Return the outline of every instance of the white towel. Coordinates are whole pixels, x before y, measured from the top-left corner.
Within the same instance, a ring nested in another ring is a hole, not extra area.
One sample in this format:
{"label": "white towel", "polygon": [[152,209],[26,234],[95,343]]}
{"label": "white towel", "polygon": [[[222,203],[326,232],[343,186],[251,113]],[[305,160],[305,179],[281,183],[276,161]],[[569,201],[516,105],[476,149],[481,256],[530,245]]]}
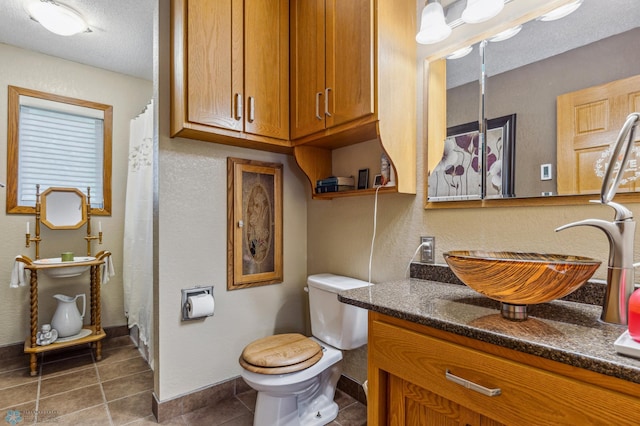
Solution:
{"label": "white towel", "polygon": [[101,285],[107,284],[111,277],[115,276],[115,271],[111,254],[105,258],[105,262],[101,266]]}
{"label": "white towel", "polygon": [[[22,261],[15,260],[11,275],[10,288],[15,288],[22,287],[26,285],[26,272],[24,267],[25,265]],[[16,256],[17,260],[20,256]]]}

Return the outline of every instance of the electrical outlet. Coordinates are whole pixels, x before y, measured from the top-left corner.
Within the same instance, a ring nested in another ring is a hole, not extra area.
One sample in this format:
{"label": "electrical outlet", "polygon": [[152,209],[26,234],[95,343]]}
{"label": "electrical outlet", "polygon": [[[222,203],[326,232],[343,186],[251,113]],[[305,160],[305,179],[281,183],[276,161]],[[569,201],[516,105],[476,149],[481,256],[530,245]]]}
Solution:
{"label": "electrical outlet", "polygon": [[422,244],[421,251],[421,263],[435,263],[435,237],[431,236],[422,236],[420,239]]}

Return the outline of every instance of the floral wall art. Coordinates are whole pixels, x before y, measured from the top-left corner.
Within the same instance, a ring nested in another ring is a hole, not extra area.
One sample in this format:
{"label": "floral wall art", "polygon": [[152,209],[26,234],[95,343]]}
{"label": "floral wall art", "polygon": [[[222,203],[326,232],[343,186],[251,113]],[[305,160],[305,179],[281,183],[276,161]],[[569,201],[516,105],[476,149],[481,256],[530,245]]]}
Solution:
{"label": "floral wall art", "polygon": [[515,124],[516,114],[487,121],[486,164],[486,176],[484,192],[482,185],[482,168],[479,127],[478,122],[472,122],[448,128],[442,159],[430,174],[428,181],[428,192],[430,201],[442,201],[468,199],[515,197],[514,188],[515,141]]}

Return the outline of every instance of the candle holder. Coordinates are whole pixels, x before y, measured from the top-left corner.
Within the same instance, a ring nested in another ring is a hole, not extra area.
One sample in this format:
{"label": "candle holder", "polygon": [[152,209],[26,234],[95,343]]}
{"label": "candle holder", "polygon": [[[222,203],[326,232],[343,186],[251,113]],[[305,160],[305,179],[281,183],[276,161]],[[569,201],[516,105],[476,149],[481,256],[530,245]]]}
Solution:
{"label": "candle holder", "polygon": [[91,215],[90,186],[87,189],[87,203],[86,207],[87,213],[87,235],[84,237],[87,242],[87,256],[91,256],[91,242],[97,239],[101,246],[103,238],[103,234],[100,229],[97,236],[92,235],[91,226]]}
{"label": "candle holder", "polygon": [[31,242],[35,242],[35,260],[38,260],[40,258],[39,251],[39,245],[41,241],[40,234],[40,221],[41,209],[40,190],[39,192],[40,185],[36,183],[36,195],[35,218],[35,236],[33,239],[29,230],[29,222],[27,222],[26,242],[25,246],[29,249]]}

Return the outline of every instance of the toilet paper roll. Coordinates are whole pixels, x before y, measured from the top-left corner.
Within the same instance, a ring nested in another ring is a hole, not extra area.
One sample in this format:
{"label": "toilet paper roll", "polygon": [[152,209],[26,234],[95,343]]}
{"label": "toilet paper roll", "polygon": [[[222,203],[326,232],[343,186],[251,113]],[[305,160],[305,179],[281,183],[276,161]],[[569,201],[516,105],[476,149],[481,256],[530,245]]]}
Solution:
{"label": "toilet paper roll", "polygon": [[189,296],[187,300],[187,314],[190,319],[204,317],[213,315],[214,311],[214,297],[210,294],[201,294],[193,296]]}

